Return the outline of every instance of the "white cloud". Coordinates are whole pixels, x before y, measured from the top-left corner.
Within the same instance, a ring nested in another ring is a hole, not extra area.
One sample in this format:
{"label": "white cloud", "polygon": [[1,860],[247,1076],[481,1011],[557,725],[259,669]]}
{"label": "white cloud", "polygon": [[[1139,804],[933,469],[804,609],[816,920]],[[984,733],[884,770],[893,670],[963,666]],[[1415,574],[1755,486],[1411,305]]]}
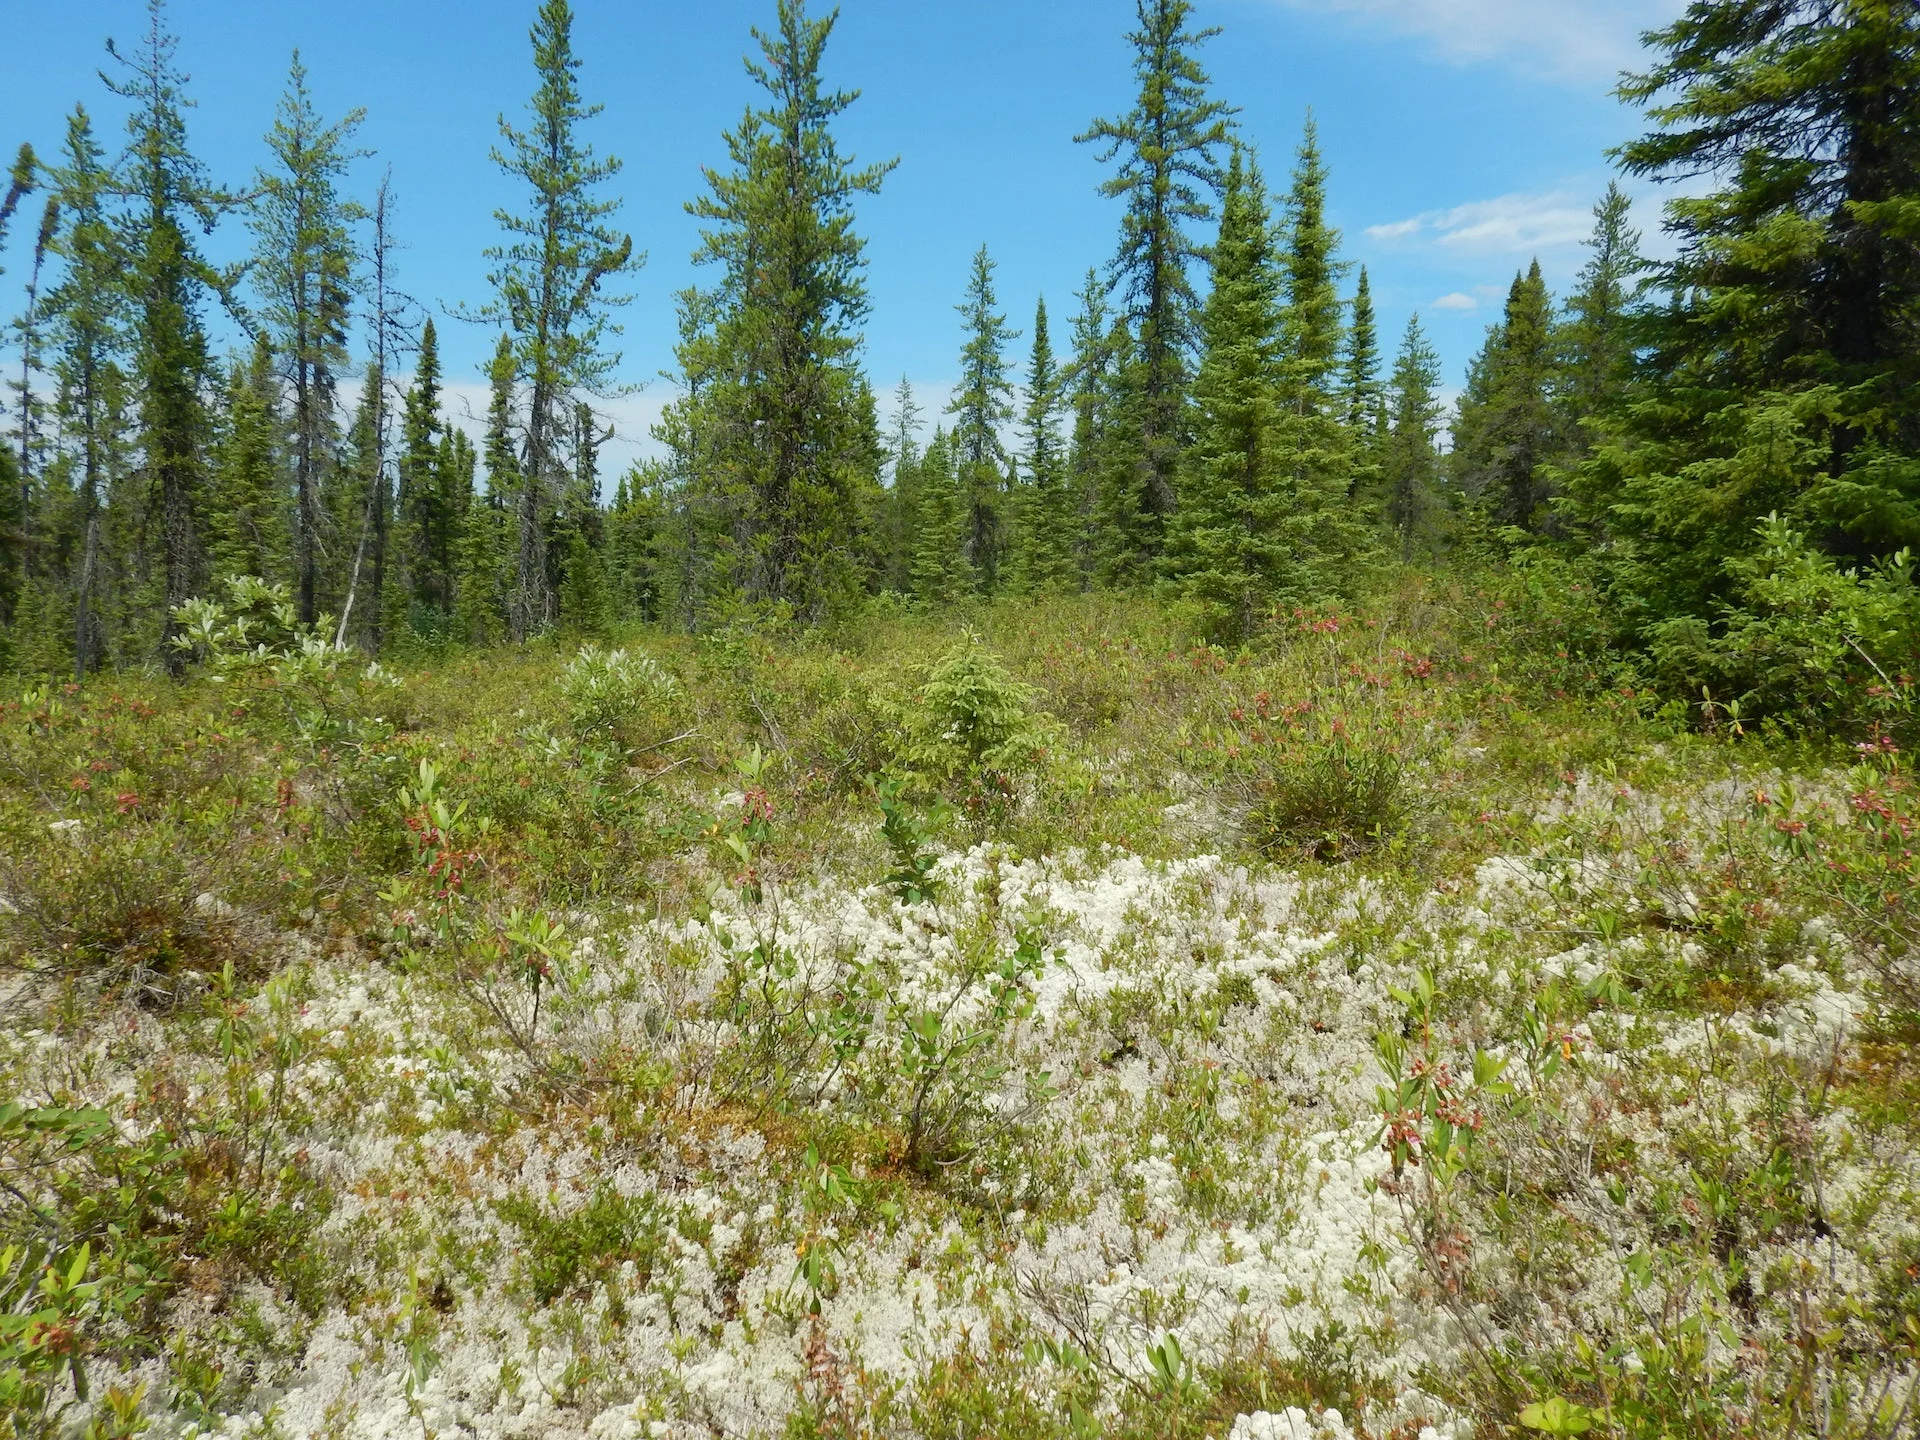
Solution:
{"label": "white cloud", "polygon": [[1566,190],[1540,194],[1514,194],[1435,211],[1368,228],[1365,233],[1376,242],[1419,242],[1471,254],[1537,253],[1578,245],[1592,232],[1594,198]]}
{"label": "white cloud", "polygon": [[1406,238],[1418,232],[1422,225],[1421,219],[1417,217],[1368,228],[1367,234],[1377,240],[1389,240]]}
{"label": "white cloud", "polygon": [[1442,58],[1455,63],[1504,61],[1536,75],[1583,84],[1607,79],[1642,62],[1638,35],[1679,15],[1684,0],[1281,0],[1293,8],[1348,16],[1368,27],[1380,27],[1430,41]]}
{"label": "white cloud", "polygon": [[1432,303],[1431,309],[1443,311],[1470,311],[1477,308],[1479,302],[1472,296],[1458,291],[1441,296]]}

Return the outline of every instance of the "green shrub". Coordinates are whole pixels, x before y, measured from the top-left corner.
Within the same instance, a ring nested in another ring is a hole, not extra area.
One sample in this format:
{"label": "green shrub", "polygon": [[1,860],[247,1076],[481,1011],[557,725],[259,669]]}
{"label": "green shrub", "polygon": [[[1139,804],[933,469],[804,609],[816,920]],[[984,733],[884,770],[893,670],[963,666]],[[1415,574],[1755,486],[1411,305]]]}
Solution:
{"label": "green shrub", "polygon": [[583,740],[617,744],[629,749],[647,749],[669,738],[681,690],[672,676],[651,656],[622,649],[607,651],[591,644],[581,649],[563,670],[559,682],[560,695],[571,729]]}
{"label": "green shrub", "polygon": [[905,759],[912,777],[954,796],[976,820],[1003,813],[1015,799],[1017,782],[1043,761],[1050,737],[1049,727],[1035,711],[1035,691],[1012,676],[975,634],[968,634],[934,663],[910,713],[910,732]]}
{"label": "green shrub", "polygon": [[1405,834],[1417,808],[1408,758],[1390,744],[1338,736],[1296,745],[1273,757],[1265,776],[1255,783],[1256,798],[1246,817],[1248,840],[1263,853],[1305,852],[1323,860],[1340,861],[1390,843]]}
{"label": "green shrub", "polygon": [[1910,574],[1911,555],[1903,551],[1868,570],[1842,569],[1775,514],[1759,528],[1763,547],[1728,564],[1738,584],[1738,599],[1714,625],[1694,615],[1666,620],[1652,629],[1651,650],[1662,681],[1669,690],[1694,696],[1706,690],[1710,707],[1732,701],[1746,716],[1772,718],[1796,728],[1855,730],[1908,718],[1912,700],[1912,670],[1920,653],[1920,592]]}
{"label": "green shrub", "polygon": [[497,1214],[519,1231],[525,1248],[525,1277],[536,1299],[544,1305],[606,1280],[625,1263],[634,1263],[637,1286],[644,1291],[660,1261],[668,1257],[667,1224],[656,1201],[650,1196],[628,1197],[603,1185],[580,1210],[558,1215],[526,1195],[514,1195],[497,1203]]}

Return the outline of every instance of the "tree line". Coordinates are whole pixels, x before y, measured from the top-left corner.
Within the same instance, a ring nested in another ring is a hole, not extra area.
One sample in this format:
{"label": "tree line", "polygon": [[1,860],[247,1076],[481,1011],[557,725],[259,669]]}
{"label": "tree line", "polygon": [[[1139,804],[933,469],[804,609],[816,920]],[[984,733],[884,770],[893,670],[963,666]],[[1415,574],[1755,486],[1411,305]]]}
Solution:
{"label": "tree line", "polygon": [[[0,223],[39,216],[14,337],[10,442],[0,453],[0,665],[39,675],[166,661],[174,608],[239,574],[285,583],[301,617],[373,652],[521,640],[556,627],[592,634],[635,619],[694,630],[767,611],[818,623],[890,594],[918,604],[1111,588],[1163,593],[1208,641],[1238,644],[1278,613],[1350,601],[1398,565],[1550,563],[1605,597],[1612,641],[1672,684],[1762,695],[1788,657],[1780,615],[1903,614],[1892,642],[1856,618],[1841,636],[1891,684],[1913,650],[1903,553],[1920,528],[1920,14],[1873,0],[1700,0],[1648,41],[1647,67],[1621,86],[1651,127],[1614,157],[1627,177],[1695,183],[1665,208],[1674,259],[1647,261],[1619,183],[1598,202],[1586,264],[1566,297],[1551,296],[1537,263],[1518,275],[1450,416],[1419,317],[1383,348],[1368,283],[1327,221],[1328,174],[1312,119],[1275,182],[1202,63],[1209,39],[1189,0],[1136,0],[1131,104],[1080,134],[1121,217],[1113,256],[1088,271],[1059,348],[1044,297],[1023,329],[1011,323],[983,244],[960,292],[959,384],[924,445],[924,413],[902,380],[885,421],[860,351],[869,302],[856,208],[894,168],[845,154],[835,126],[858,95],[823,78],[835,16],[782,0],[745,66],[756,96],[692,203],[703,282],[680,294],[675,397],[654,430],[662,454],[603,485],[596,400],[616,389],[622,284],[642,262],[618,220],[618,159],[596,155],[568,0],[542,0],[529,35],[536,83],[523,126],[502,119],[493,157],[522,199],[498,214],[488,301],[456,316],[499,328],[479,451],[444,413],[436,325],[395,283],[392,189],[349,195],[360,115],[319,116],[296,53],[261,169],[241,191],[211,181],[188,145],[188,102],[162,0],[151,0],[147,35],[111,55],[126,137],[115,155],[80,108],[57,158],[20,151]],[[217,270],[197,239],[230,215],[254,237],[248,264]],[[214,311],[238,321],[242,351],[216,359],[207,334]]]}

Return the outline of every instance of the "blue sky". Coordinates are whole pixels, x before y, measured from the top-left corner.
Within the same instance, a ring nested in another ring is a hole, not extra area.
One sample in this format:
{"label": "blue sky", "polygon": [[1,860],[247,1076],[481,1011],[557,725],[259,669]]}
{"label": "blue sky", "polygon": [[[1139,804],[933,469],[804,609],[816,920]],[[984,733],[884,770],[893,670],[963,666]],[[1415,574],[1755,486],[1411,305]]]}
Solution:
{"label": "blue sky", "polygon": [[[1389,344],[1418,308],[1456,386],[1515,270],[1537,254],[1558,289],[1578,270],[1591,207],[1610,177],[1604,152],[1642,127],[1609,93],[1620,68],[1635,63],[1637,32],[1678,12],[1682,0],[1198,0],[1199,19],[1224,29],[1203,58],[1278,187],[1311,106],[1331,172],[1331,219],[1344,232],[1346,257],[1367,264]],[[833,83],[863,90],[841,133],[859,159],[901,158],[901,166],[859,213],[871,260],[867,367],[884,395],[904,373],[937,409],[957,366],[959,300],[971,254],[984,241],[997,260],[1000,301],[1023,333],[1043,292],[1061,340],[1083,272],[1111,254],[1119,213],[1095,192],[1104,172],[1073,134],[1129,104],[1131,0],[845,0],[826,68]],[[519,198],[487,160],[499,112],[517,115],[532,84],[526,31],[535,0],[174,0],[170,12],[195,100],[191,136],[216,179],[241,187],[262,159],[264,136],[296,45],[326,114],[364,106],[362,194],[391,166],[403,287],[434,308],[483,299],[493,209]],[[623,434],[612,461],[647,451],[646,424],[669,395],[674,293],[693,281],[694,223],[683,210],[753,92],[740,66],[751,26],[769,19],[774,0],[575,0],[584,91],[607,108],[591,129],[596,147],[624,159],[622,222],[649,257],[623,318],[624,377],[646,389],[605,407]],[[0,0],[0,146],[57,150],[66,113],[81,100],[116,137],[122,111],[97,78],[109,34],[131,43],[144,29],[144,0]],[[441,328],[455,403],[476,406],[488,332],[448,321]],[[0,287],[0,314],[16,309],[31,216],[16,228]],[[247,239],[237,218],[209,242],[216,256],[237,258]],[[1657,195],[1643,202],[1640,219],[1657,249]]]}

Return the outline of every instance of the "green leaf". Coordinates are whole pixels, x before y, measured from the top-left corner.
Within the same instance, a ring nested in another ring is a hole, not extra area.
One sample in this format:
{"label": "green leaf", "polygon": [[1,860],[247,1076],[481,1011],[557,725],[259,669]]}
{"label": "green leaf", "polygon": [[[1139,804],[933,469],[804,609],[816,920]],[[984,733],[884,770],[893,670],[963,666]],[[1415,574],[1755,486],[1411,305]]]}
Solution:
{"label": "green leaf", "polygon": [[1576,1436],[1590,1432],[1599,1416],[1593,1410],[1555,1395],[1547,1400],[1529,1405],[1521,1412],[1520,1423],[1525,1427],[1553,1436]]}

